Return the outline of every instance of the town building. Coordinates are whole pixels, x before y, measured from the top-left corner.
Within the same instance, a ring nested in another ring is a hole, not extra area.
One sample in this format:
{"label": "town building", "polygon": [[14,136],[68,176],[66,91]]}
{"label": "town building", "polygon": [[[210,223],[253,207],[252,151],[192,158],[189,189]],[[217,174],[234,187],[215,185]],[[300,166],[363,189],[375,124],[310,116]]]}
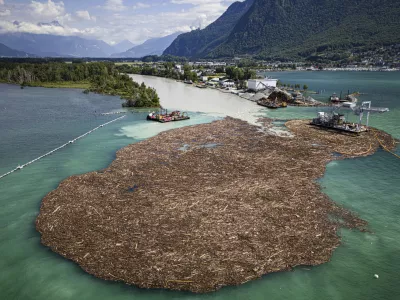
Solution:
{"label": "town building", "polygon": [[268,77],[264,79],[252,79],[248,80],[248,89],[254,91],[264,90],[265,89],[278,86],[277,85],[278,79],[275,79],[269,78]]}

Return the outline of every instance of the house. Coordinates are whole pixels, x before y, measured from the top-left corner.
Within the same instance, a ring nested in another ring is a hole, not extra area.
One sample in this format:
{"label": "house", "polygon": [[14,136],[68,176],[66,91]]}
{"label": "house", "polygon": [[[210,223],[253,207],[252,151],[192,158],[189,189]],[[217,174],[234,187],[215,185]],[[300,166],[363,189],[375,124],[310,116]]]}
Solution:
{"label": "house", "polygon": [[248,80],[248,89],[257,92],[255,91],[263,90],[267,88],[274,87],[274,89],[277,85],[278,79],[273,79],[266,77],[268,78],[262,79],[252,79]]}

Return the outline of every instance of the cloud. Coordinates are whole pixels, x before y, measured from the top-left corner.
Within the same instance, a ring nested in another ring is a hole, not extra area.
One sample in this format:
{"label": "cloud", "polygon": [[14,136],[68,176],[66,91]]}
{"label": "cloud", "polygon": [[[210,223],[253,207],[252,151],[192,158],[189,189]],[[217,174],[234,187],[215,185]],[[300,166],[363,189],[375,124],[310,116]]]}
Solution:
{"label": "cloud", "polygon": [[0,0],[0,5],[4,5],[4,3],[5,5],[4,0]]}
{"label": "cloud", "polygon": [[78,35],[84,32],[74,28],[58,26],[52,26],[51,24],[47,25],[36,24],[28,22],[18,22],[12,23],[14,22],[0,20],[0,33],[13,33],[18,32],[25,33],[46,34],[65,35],[63,36],[72,35]]}
{"label": "cloud", "polygon": [[[66,35],[75,35],[88,38],[102,39],[110,43],[117,42],[127,39],[135,43],[140,43],[150,38],[165,36],[179,31],[184,32],[199,28],[204,28],[219,17],[234,0],[169,0],[157,1],[131,0],[106,0],[98,1],[102,6],[92,6],[84,0],[78,8],[71,10],[70,2],[59,0],[24,0],[26,4],[16,1],[12,5],[6,0],[5,6],[0,6],[0,32],[24,32]],[[61,23],[64,28],[52,28],[55,26],[36,26],[40,22],[48,23],[55,20]],[[21,21],[20,26],[16,26],[11,23],[16,20]]]}
{"label": "cloud", "polygon": [[133,6],[133,9],[138,9],[149,8],[153,5],[142,3],[143,2],[139,2]]}
{"label": "cloud", "polygon": [[54,19],[63,15],[64,15],[65,11],[64,7],[64,3],[61,1],[57,3],[50,0],[46,1],[48,2],[31,1],[31,5],[30,3],[29,7],[31,15],[37,18],[46,19]]}
{"label": "cloud", "polygon": [[0,10],[0,16],[6,17],[4,16],[9,16],[11,15],[11,11],[8,9],[4,9],[6,10]]}
{"label": "cloud", "polygon": [[106,10],[115,11],[122,11],[126,9],[127,7],[123,4],[123,0],[107,0],[104,6],[100,7]]}
{"label": "cloud", "polygon": [[90,14],[87,10],[85,11],[76,11],[75,14],[77,19],[81,20],[92,21],[96,21],[96,18],[95,17],[90,15]]}

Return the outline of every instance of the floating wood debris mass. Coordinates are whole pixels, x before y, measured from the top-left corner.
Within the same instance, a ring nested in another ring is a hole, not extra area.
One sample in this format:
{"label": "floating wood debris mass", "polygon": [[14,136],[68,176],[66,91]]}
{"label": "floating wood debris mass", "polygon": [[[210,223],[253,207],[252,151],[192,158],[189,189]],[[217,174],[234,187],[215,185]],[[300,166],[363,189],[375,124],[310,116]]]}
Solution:
{"label": "floating wood debris mass", "polygon": [[[239,120],[228,118],[217,122],[167,131],[147,140],[125,147],[118,152],[116,160],[105,170],[68,178],[44,198],[36,224],[42,243],[63,256],[77,263],[87,272],[105,280],[119,281],[145,288],[161,288],[191,291],[201,293],[213,291],[228,285],[238,285],[272,272],[289,270],[298,265],[314,266],[327,262],[340,241],[337,231],[340,226],[365,230],[367,224],[350,212],[338,206],[322,193],[316,179],[322,177],[327,163],[335,159],[372,154],[380,145],[374,136],[368,133],[356,137],[324,131],[308,125],[306,121],[291,121],[286,124],[295,137],[282,137],[262,132],[260,128]],[[376,130],[381,140],[390,148],[395,144],[389,135]],[[348,153],[339,157],[332,152]]]}

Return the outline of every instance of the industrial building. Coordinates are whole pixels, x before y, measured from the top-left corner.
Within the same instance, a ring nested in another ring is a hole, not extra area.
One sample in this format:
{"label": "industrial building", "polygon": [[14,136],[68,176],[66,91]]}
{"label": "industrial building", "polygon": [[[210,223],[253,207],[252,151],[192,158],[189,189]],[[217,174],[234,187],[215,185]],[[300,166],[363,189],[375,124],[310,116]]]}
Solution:
{"label": "industrial building", "polygon": [[275,88],[277,85],[278,79],[266,78],[264,79],[252,79],[248,80],[248,89],[257,92],[255,91],[263,90],[269,88]]}

